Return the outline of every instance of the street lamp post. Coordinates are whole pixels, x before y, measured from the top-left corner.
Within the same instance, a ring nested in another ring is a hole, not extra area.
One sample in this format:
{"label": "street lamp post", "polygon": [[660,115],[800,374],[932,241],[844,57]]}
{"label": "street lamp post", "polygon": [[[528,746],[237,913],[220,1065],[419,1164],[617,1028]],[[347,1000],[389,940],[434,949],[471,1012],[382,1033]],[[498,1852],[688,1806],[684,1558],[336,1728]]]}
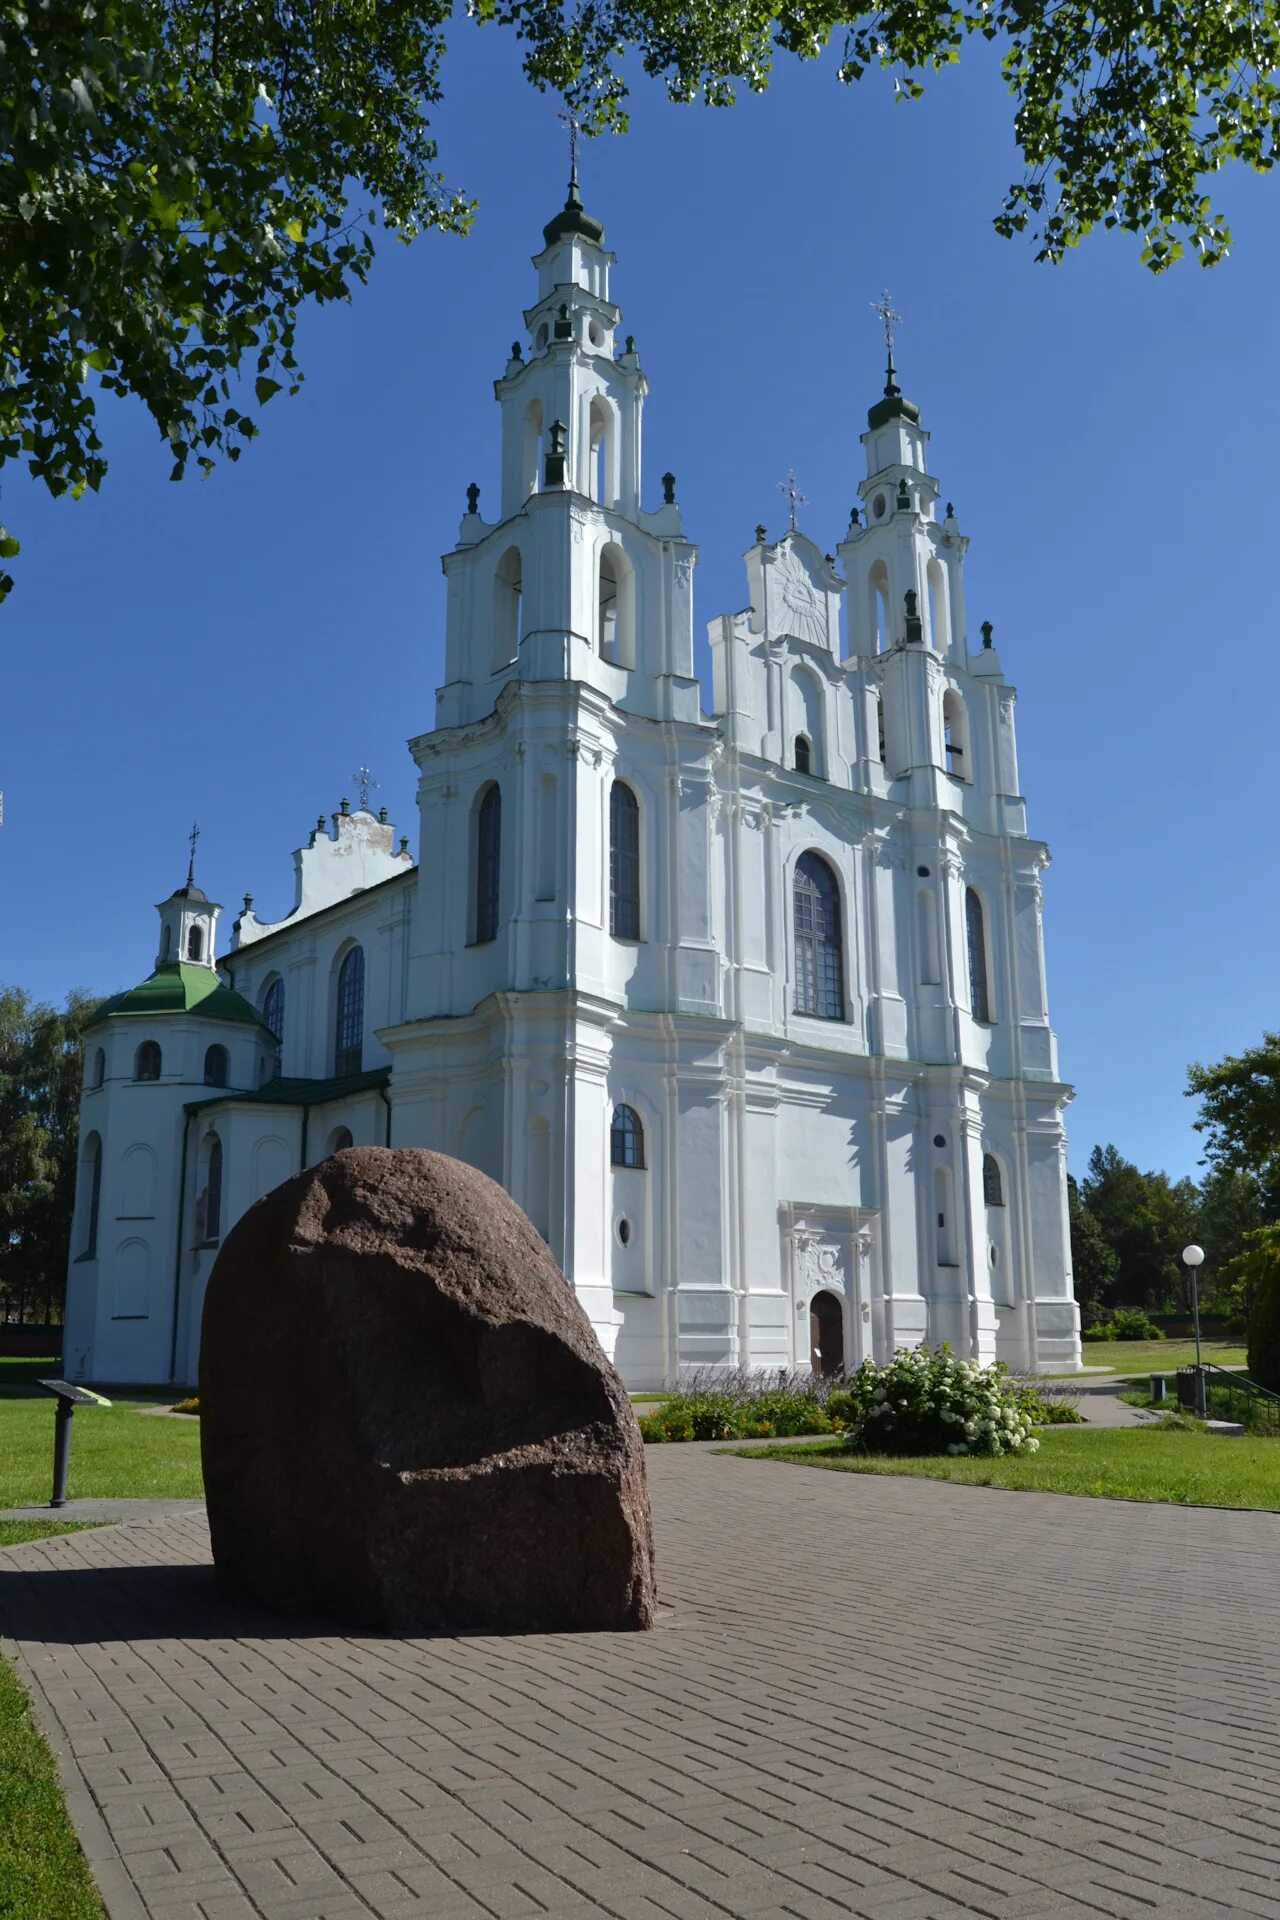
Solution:
{"label": "street lamp post", "polygon": [[1196,1354],[1196,1385],[1195,1394],[1197,1415],[1203,1419],[1207,1413],[1205,1378],[1202,1361],[1198,1288],[1198,1273],[1205,1256],[1201,1246],[1193,1244],[1183,1249],[1182,1258],[1189,1270],[1191,1281],[1193,1317]]}

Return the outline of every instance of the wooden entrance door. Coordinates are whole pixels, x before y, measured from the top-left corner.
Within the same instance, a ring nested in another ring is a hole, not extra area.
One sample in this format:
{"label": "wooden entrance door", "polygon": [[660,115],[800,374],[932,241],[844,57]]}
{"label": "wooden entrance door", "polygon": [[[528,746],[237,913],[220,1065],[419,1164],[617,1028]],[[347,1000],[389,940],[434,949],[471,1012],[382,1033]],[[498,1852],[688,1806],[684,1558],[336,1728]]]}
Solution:
{"label": "wooden entrance door", "polygon": [[824,1290],[814,1295],[810,1303],[811,1367],[816,1374],[833,1375],[842,1372],[844,1365],[844,1316],[842,1304],[834,1294]]}

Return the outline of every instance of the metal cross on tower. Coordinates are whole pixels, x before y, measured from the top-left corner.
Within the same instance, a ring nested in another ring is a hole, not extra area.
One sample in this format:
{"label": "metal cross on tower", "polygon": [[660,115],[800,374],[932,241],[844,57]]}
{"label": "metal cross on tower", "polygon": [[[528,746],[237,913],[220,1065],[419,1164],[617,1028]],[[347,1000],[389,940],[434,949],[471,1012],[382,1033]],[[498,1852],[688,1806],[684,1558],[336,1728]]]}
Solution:
{"label": "metal cross on tower", "polygon": [[884,328],[887,353],[887,362],[885,396],[896,396],[898,392],[893,352],[895,328],[902,324],[902,316],[894,310],[889,292],[885,289],[880,299],[869,303],[880,318]]}
{"label": "metal cross on tower", "polygon": [[568,129],[571,165],[570,186],[577,186],[579,140],[582,122],[579,116],[570,109],[557,112],[556,118]]}
{"label": "metal cross on tower", "polygon": [[797,529],[797,509],[801,506],[809,504],[808,498],[799,490],[794,470],[789,470],[785,480],[777,483],[777,489],[787,498],[789,505],[790,531],[794,533]]}
{"label": "metal cross on tower", "polygon": [[187,884],[190,885],[194,883],[194,862],[197,844],[200,837],[200,830],[197,823],[193,823],[188,839],[190,851]]}
{"label": "metal cross on tower", "polygon": [[350,777],[357,785],[360,809],[367,812],[370,793],[380,785],[373,777],[371,771],[367,766],[362,764]]}

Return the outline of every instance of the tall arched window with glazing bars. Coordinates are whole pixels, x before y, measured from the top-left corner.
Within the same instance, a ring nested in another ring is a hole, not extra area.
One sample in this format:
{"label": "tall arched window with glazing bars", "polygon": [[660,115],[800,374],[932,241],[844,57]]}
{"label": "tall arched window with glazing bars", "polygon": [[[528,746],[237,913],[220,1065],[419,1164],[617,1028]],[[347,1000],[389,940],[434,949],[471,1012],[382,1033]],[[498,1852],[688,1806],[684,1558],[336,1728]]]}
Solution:
{"label": "tall arched window with glazing bars", "polygon": [[277,975],[269,983],[262,1005],[262,1021],[273,1038],[272,1077],[278,1076],[282,1070],[283,1031],[284,1025],[285,992],[283,980]]}
{"label": "tall arched window with glazing bars", "polygon": [[475,942],[479,944],[494,940],[499,923],[501,864],[501,793],[497,783],[492,783],[485,789],[478,806],[476,820],[476,881]]}
{"label": "tall arched window with glazing bars", "polygon": [[793,907],[795,962],[795,1012],[833,1020],[844,1019],[842,919],[838,883],[830,865],[816,853],[806,851],[797,862],[793,887]]}
{"label": "tall arched window with glazing bars", "polygon": [[364,959],[362,947],[353,946],[342,959],[337,981],[334,1072],[338,1076],[360,1072],[362,1065],[364,987]]}
{"label": "tall arched window with glazing bars", "polygon": [[610,914],[611,932],[615,937],[638,940],[641,936],[639,806],[633,790],[623,781],[615,780],[612,785],[610,799]]}

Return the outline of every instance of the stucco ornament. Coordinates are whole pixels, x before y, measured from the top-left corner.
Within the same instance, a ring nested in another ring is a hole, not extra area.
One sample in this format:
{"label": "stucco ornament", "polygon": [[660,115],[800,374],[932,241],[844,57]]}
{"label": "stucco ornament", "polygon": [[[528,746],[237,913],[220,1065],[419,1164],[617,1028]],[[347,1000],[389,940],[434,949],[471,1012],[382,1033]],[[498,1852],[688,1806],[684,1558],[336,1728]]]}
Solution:
{"label": "stucco ornament", "polygon": [[827,645],[827,621],[824,597],[815,587],[803,562],[789,546],[780,551],[774,570],[774,584],[786,616],[785,623],[794,637],[822,647]]}

